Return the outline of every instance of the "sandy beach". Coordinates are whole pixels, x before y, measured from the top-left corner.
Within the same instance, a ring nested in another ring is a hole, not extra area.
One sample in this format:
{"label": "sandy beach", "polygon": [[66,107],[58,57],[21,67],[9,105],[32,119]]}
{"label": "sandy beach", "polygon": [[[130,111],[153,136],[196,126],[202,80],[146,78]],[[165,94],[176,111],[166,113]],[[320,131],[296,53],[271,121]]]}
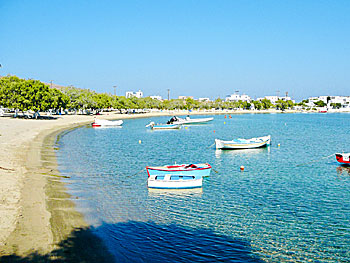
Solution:
{"label": "sandy beach", "polygon": [[[14,259],[31,259],[40,256],[40,260],[46,260],[54,258],[62,258],[63,254],[72,260],[76,256],[80,258],[82,251],[79,246],[86,248],[87,244],[93,246],[90,250],[94,250],[93,255],[87,253],[88,262],[93,262],[94,257],[98,257],[102,261],[101,255],[96,251],[101,251],[107,263],[110,257],[101,244],[95,240],[91,241],[92,237],[88,230],[89,226],[85,222],[82,215],[76,212],[74,203],[66,192],[65,187],[57,170],[57,164],[54,151],[54,145],[58,135],[65,130],[74,128],[93,122],[94,116],[76,115],[64,115],[55,120],[30,120],[7,118],[0,118],[0,142],[1,146],[0,161],[0,262],[10,261]],[[108,119],[143,118],[157,116],[186,115],[186,111],[181,112],[159,112],[142,114],[126,115],[107,113],[97,118]],[[247,113],[252,111],[242,112],[194,112],[190,114],[228,114]],[[78,238],[85,241],[82,243],[76,242]],[[271,111],[267,112],[260,111],[259,113],[271,113]]]}

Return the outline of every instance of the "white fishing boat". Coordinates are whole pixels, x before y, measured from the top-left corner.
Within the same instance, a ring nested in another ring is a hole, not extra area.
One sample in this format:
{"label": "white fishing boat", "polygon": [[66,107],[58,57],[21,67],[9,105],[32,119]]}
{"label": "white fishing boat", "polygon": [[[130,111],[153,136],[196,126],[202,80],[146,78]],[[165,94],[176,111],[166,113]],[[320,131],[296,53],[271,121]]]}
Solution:
{"label": "white fishing boat", "polygon": [[149,127],[153,130],[161,130],[176,129],[180,129],[181,127],[181,125],[179,124],[156,124],[153,122],[152,122],[145,126],[148,127]]}
{"label": "white fishing boat", "polygon": [[221,139],[215,139],[216,149],[248,149],[264,147],[265,146],[270,145],[271,140],[271,136],[270,135],[266,136],[248,139],[242,139],[240,138],[229,141],[219,140]]}
{"label": "white fishing boat", "polygon": [[209,122],[213,120],[214,119],[213,117],[205,118],[195,118],[193,119],[188,116],[186,118],[182,118],[175,116],[174,116],[167,122],[170,124],[181,124],[185,125],[192,124],[204,124]]}
{"label": "white fishing boat", "polygon": [[122,120],[109,121],[111,120],[104,120],[96,119],[96,117],[93,123],[92,122],[92,127],[113,127],[120,126],[124,123],[123,122]]}
{"label": "white fishing boat", "polygon": [[204,164],[188,164],[174,165],[154,167],[147,166],[146,168],[148,175],[148,188],[167,189],[185,189],[202,187],[203,177],[205,176],[209,176],[212,167],[208,163]]}

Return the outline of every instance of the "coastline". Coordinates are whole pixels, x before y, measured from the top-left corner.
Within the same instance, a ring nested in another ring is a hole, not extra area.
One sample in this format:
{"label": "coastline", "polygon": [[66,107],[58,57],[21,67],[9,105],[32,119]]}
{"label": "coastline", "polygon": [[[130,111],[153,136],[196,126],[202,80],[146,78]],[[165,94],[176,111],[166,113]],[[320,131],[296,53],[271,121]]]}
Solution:
{"label": "coastline", "polygon": [[[4,118],[0,118],[0,142],[3,150],[0,154],[0,201],[1,205],[0,214],[0,256],[12,255],[25,256],[35,253],[42,255],[47,255],[59,247],[59,244],[68,239],[73,233],[89,227],[81,214],[76,211],[74,203],[65,188],[65,184],[61,179],[58,171],[54,148],[57,136],[66,130],[76,128],[91,123],[95,116],[75,115],[67,115],[55,120],[27,120]],[[178,115],[188,115],[187,111],[171,112],[157,112],[142,114],[134,114],[130,115],[109,113],[96,117],[106,119],[128,119]],[[219,112],[203,111],[199,112],[193,111],[189,115],[206,115],[256,113],[277,113],[281,111],[261,111],[257,112],[247,111],[229,111]],[[285,113],[293,113],[293,111]]]}
{"label": "coastline", "polygon": [[[67,239],[74,230],[88,227],[81,214],[76,211],[74,202],[70,200],[71,196],[66,191],[65,184],[61,180],[57,167],[57,163],[54,151],[54,146],[58,135],[67,130],[76,128],[93,122],[95,116],[77,115],[64,115],[55,120],[34,120],[14,119],[6,117],[0,119],[0,143],[2,147],[0,155],[0,259],[5,260],[2,256],[26,256],[32,254],[47,255],[55,249],[59,243]],[[124,119],[143,118],[173,115],[165,111],[164,113],[153,113],[126,115],[109,113],[96,117],[106,119]]]}

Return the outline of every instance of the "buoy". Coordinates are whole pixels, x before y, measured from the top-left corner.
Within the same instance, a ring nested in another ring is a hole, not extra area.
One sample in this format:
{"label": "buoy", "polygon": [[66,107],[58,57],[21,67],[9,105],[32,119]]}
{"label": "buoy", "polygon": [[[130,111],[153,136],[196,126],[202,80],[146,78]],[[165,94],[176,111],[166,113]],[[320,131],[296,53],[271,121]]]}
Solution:
{"label": "buoy", "polygon": [[225,114],[225,118],[227,118],[227,116]]}
{"label": "buoy", "polygon": [[139,144],[141,144],[141,140],[139,140]]}
{"label": "buoy", "polygon": [[185,129],[188,129],[188,127],[185,127]]}
{"label": "buoy", "polygon": [[226,124],[226,122],[223,123]]}
{"label": "buoy", "polygon": [[213,132],[215,133],[215,129]]}
{"label": "buoy", "polygon": [[280,147],[280,144],[278,144],[278,147]]}
{"label": "buoy", "polygon": [[244,171],[244,166],[240,166],[240,170],[243,171]]}

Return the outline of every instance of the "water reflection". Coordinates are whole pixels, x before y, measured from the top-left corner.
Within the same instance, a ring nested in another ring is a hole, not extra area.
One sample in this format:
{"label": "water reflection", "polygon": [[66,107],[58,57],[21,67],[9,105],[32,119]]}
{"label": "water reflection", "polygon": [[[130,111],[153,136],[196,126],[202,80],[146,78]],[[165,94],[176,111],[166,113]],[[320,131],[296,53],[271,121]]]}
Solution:
{"label": "water reflection", "polygon": [[91,127],[91,128],[99,130],[108,129],[120,129],[124,126],[102,126],[100,127]]}
{"label": "water reflection", "polygon": [[350,175],[350,166],[338,166],[336,169],[338,175]]}
{"label": "water reflection", "polygon": [[151,197],[195,197],[200,197],[202,194],[202,188],[182,189],[156,189],[148,188],[148,196]]}
{"label": "water reflection", "polygon": [[270,153],[270,147],[263,147],[265,148],[247,149],[228,150],[221,150],[219,149],[215,150],[215,154],[216,158],[219,158],[226,155],[227,156],[239,156],[244,155],[246,156],[259,154],[266,153]]}

